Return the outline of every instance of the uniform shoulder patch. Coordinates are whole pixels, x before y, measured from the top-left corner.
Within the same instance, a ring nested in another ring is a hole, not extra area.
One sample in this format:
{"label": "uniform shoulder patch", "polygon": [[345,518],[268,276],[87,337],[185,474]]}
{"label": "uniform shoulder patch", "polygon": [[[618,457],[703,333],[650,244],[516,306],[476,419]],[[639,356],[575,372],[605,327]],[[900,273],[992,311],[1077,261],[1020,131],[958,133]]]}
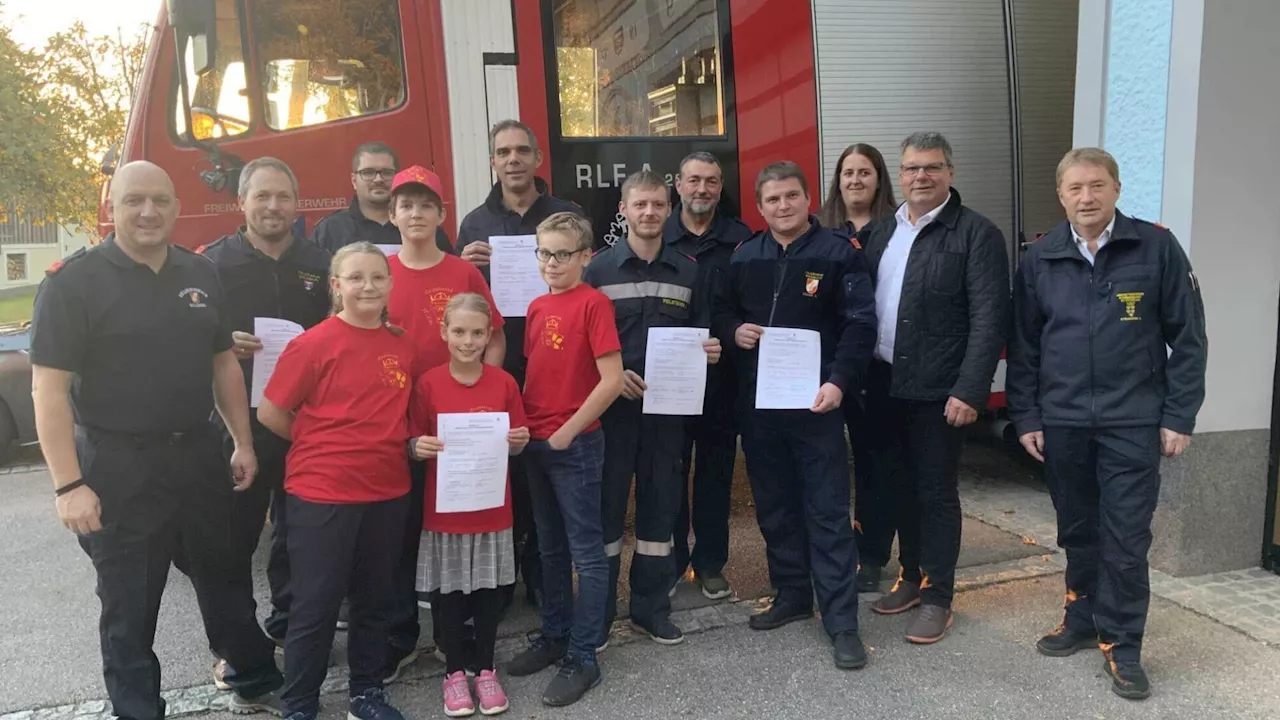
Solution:
{"label": "uniform shoulder patch", "polygon": [[83,248],[76,251],[67,257],[56,260],[46,269],[46,275],[51,276],[56,274],[63,270],[67,265],[76,261],[84,257],[89,250]]}

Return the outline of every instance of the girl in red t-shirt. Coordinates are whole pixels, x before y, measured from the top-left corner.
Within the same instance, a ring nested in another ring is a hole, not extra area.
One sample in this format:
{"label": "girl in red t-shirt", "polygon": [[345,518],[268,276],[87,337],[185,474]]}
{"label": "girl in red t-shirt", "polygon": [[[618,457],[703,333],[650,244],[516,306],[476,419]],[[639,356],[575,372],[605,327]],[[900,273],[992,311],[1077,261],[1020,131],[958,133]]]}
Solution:
{"label": "girl in red t-shirt", "polygon": [[386,257],[374,244],[358,243],[341,248],[333,258],[330,275],[335,314],[288,343],[267,385],[257,415],[264,426],[292,443],[286,462],[286,514],[292,597],[285,646],[285,683],[283,696],[288,712],[315,719],[342,600],[349,596],[350,717],[356,718],[399,718],[382,687],[387,638],[387,606],[396,561],[402,549],[410,486],[407,419],[415,361],[414,346],[401,330],[386,323],[387,296],[392,282]]}
{"label": "girl in red t-shirt", "polygon": [[417,590],[434,594],[433,610],[440,618],[441,644],[446,655],[447,674],[443,684],[445,712],[453,717],[473,714],[475,708],[465,672],[464,645],[466,619],[474,618],[476,676],[475,691],[483,715],[499,714],[508,708],[507,698],[495,674],[494,649],[503,606],[502,588],[516,582],[509,480],[502,501],[489,508],[472,511],[444,512],[437,507],[437,456],[445,450],[438,428],[439,415],[459,413],[508,413],[510,429],[506,436],[511,455],[519,454],[531,439],[518,387],[511,374],[481,362],[493,331],[490,304],[478,293],[456,294],[445,307],[441,332],[451,356],[449,363],[428,370],[417,382],[411,409],[415,424],[427,433],[414,441],[414,456],[429,461],[425,496],[423,530],[420,543]]}

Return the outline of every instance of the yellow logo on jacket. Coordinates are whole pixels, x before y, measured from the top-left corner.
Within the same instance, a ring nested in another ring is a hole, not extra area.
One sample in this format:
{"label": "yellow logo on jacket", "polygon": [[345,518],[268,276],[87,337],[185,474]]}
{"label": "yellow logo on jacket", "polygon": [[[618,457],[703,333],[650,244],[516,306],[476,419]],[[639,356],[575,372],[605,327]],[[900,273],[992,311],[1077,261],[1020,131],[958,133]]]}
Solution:
{"label": "yellow logo on jacket", "polygon": [[1119,293],[1115,296],[1125,307],[1125,316],[1121,318],[1121,321],[1138,321],[1142,319],[1137,314],[1137,306],[1144,296],[1144,292],[1128,292],[1126,293]]}

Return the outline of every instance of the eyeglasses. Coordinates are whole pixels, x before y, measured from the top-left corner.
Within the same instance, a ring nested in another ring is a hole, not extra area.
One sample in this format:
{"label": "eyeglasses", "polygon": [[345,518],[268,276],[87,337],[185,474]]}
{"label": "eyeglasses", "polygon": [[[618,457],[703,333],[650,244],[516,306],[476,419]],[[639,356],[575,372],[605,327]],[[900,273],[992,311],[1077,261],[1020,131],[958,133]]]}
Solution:
{"label": "eyeglasses", "polygon": [[547,263],[554,258],[559,263],[565,263],[576,255],[585,251],[585,249],[579,249],[571,251],[562,250],[554,252],[546,250],[542,248],[536,248],[535,254],[539,261],[543,263]]}
{"label": "eyeglasses", "polygon": [[920,165],[900,166],[900,174],[904,177],[913,177],[923,172],[930,176],[935,176],[940,174],[950,166],[946,163],[935,163],[928,165]]}
{"label": "eyeglasses", "polygon": [[390,279],[390,276],[385,274],[374,274],[367,277],[361,274],[352,274],[354,275],[339,276],[340,279],[357,286],[363,286],[367,281],[375,287],[381,287],[386,285]]}
{"label": "eyeglasses", "polygon": [[376,178],[380,178],[388,181],[394,179],[397,171],[393,169],[369,169],[367,168],[356,171],[356,175],[363,180],[368,181],[372,181]]}

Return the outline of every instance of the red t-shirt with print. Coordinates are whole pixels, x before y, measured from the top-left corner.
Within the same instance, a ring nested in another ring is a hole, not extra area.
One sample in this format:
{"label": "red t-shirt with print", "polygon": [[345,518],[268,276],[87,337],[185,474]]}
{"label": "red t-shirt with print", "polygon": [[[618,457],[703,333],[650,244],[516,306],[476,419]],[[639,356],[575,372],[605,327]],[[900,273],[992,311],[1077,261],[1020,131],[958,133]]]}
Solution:
{"label": "red t-shirt with print", "polygon": [[396,336],[385,328],[371,329],[355,327],[334,315],[292,340],[283,352],[263,396],[281,409],[296,411],[292,429],[293,440],[286,461],[285,490],[311,503],[347,504],[382,501],[404,496],[410,489],[408,446],[409,431],[407,419],[414,374],[414,347],[407,336]]}
{"label": "red t-shirt with print", "polygon": [[[425,435],[438,436],[437,416],[442,413],[508,412],[512,429],[526,426],[527,422],[517,383],[511,375],[499,368],[484,366],[479,380],[473,385],[465,385],[454,378],[447,364],[427,370],[416,383],[411,410],[415,425],[422,428]],[[423,524],[425,530],[444,533],[471,534],[502,531],[513,526],[509,477],[504,504],[500,507],[471,512],[438,513],[436,507],[437,461],[427,461]]]}
{"label": "red t-shirt with print", "polygon": [[491,322],[495,332],[503,327],[504,320],[480,271],[472,264],[456,256],[446,254],[436,266],[425,269],[412,269],[405,267],[397,254],[388,257],[393,284],[388,303],[389,322],[402,328],[418,349],[419,372],[448,363],[450,359],[447,344],[441,335],[441,325],[448,302],[455,295],[468,292],[480,293],[491,306]]}
{"label": "red t-shirt with print", "polygon": [[[542,295],[531,302],[528,309],[525,342],[527,364],[524,400],[532,439],[546,440],[578,411],[601,379],[595,361],[610,352],[620,352],[613,302],[600,291],[584,283],[562,293]],[[600,422],[594,421],[584,432],[597,428]]]}

